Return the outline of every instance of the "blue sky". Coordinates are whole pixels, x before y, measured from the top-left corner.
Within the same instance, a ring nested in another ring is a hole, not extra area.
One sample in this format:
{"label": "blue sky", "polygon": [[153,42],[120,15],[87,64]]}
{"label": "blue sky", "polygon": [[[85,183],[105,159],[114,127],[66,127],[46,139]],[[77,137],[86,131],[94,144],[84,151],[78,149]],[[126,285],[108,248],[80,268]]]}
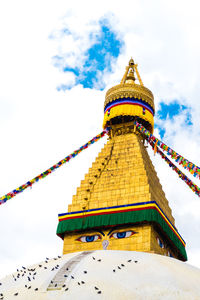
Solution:
{"label": "blue sky", "polygon": [[[91,32],[89,37],[91,46],[85,51],[84,56],[85,58],[82,64],[75,67],[71,66],[69,61],[66,60],[63,64],[63,72],[72,72],[75,76],[75,84],[81,84],[85,88],[96,88],[102,90],[105,88],[105,83],[103,79],[104,72],[112,72],[112,65],[116,60],[120,54],[123,49],[124,42],[118,37],[116,33],[112,28],[108,20],[104,19],[99,21],[99,28],[98,32]],[[62,55],[54,55],[53,59],[55,66],[60,67],[59,60],[62,64],[63,59]],[[65,84],[57,86],[57,91],[69,89],[73,86],[71,85],[63,85]],[[66,35],[71,35],[71,31],[66,29],[61,31]],[[63,54],[66,55],[66,53]]]}
{"label": "blue sky", "polygon": [[[74,86],[80,84],[85,88],[104,90],[106,83],[104,80],[104,74],[113,72],[112,68],[120,55],[123,51],[124,41],[113,29],[108,19],[104,18],[98,22],[98,30],[91,31],[89,35],[89,48],[86,48],[83,54],[84,59],[83,59],[81,64],[74,65],[68,58],[68,53],[66,52],[55,55],[52,58],[54,66],[60,69],[63,73],[74,74],[75,81],[68,84],[59,84],[57,87],[57,91],[64,91],[69,90]],[[169,119],[172,121],[180,114],[184,113],[184,122],[186,127],[192,125],[190,107],[179,103],[182,101],[175,100],[171,100],[171,102],[166,104],[165,102],[161,100],[158,105],[159,109],[156,113],[155,128],[159,129],[160,138],[164,138],[166,130],[162,123],[156,121],[156,120],[163,121]],[[60,33],[61,37],[73,36],[73,33],[67,28],[61,28]],[[53,39],[53,36],[49,37]]]}
{"label": "blue sky", "polygon": [[[170,120],[173,122],[173,121],[177,115],[178,116],[183,113],[184,115],[184,121],[182,125],[187,127],[192,125],[192,121],[191,108],[187,106],[181,104],[176,100],[175,100],[168,104],[167,104],[161,101],[159,104],[159,108],[157,112],[156,113],[156,119],[161,121]],[[156,122],[155,124],[155,128],[157,128],[162,139],[164,137],[166,130],[166,128],[162,125],[164,124],[162,121],[160,126],[159,122]]]}

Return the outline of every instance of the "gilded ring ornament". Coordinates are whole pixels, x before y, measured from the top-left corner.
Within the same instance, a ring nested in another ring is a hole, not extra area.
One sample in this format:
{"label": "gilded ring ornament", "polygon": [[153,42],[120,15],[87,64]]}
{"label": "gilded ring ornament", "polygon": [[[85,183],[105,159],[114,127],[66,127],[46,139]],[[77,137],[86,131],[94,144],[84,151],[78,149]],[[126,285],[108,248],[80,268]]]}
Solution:
{"label": "gilded ring ornament", "polygon": [[120,84],[115,86],[111,88],[107,91],[105,99],[104,108],[109,103],[117,99],[124,98],[134,98],[141,99],[146,102],[155,110],[154,103],[154,98],[152,93],[149,89],[145,87],[134,83],[135,84],[124,83],[126,84]]}

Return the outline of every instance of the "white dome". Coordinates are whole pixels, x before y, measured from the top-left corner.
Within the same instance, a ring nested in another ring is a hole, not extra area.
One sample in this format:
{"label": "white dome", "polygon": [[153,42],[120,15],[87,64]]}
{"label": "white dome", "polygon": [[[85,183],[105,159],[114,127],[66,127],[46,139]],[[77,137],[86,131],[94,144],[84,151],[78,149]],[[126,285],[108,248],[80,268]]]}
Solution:
{"label": "white dome", "polygon": [[22,269],[0,280],[0,299],[8,300],[13,299],[38,300],[57,299],[61,300],[68,299],[78,300],[87,299],[93,300],[98,299],[116,300],[117,299],[154,299],[166,299],[171,300],[175,299],[188,300],[200,299],[200,270],[187,264],[175,259],[155,254],[129,251],[114,251],[103,250],[99,251],[83,252],[68,254],[58,258],[48,259],[44,262],[32,266],[27,268],[22,267]]}

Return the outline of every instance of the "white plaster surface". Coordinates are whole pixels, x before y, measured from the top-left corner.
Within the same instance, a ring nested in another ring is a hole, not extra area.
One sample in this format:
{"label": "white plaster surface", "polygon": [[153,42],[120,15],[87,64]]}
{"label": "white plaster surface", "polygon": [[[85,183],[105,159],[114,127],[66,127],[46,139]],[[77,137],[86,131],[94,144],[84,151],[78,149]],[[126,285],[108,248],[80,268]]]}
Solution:
{"label": "white plaster surface", "polygon": [[[36,300],[48,300],[52,299],[57,300],[71,299],[75,300],[85,299],[89,300],[104,299],[109,300],[124,299],[137,299],[146,300],[151,299],[155,300],[159,299],[170,300],[177,299],[186,300],[190,300],[200,299],[200,270],[187,264],[172,258],[154,254],[130,251],[114,251],[102,250],[92,252],[85,255],[80,253],[67,254],[59,258],[50,259],[38,264],[20,270],[0,280],[0,299],[8,300],[15,299]],[[51,290],[47,290],[52,280]]]}

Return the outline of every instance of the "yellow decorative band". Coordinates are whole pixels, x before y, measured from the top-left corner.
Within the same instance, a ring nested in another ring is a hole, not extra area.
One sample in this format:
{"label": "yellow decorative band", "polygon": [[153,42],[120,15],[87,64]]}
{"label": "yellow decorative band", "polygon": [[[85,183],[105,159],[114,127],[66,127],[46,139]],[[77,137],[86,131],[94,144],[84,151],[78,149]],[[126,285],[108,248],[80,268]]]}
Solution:
{"label": "yellow decorative band", "polygon": [[140,105],[122,104],[124,105],[120,105],[112,107],[109,111],[108,109],[104,115],[103,127],[104,129],[107,125],[107,121],[108,122],[112,119],[119,116],[136,116],[148,122],[152,127],[153,129],[154,125],[154,120],[153,116],[151,112],[147,110],[144,111],[143,107],[140,106]]}
{"label": "yellow decorative band", "polygon": [[122,99],[118,99],[112,102],[107,105],[106,106],[104,110],[104,114],[112,108],[116,106],[128,104],[129,105],[137,105],[142,107],[143,108],[143,112],[144,114],[147,109],[154,117],[154,111],[151,106],[147,103],[141,100],[134,98],[120,98]]}

